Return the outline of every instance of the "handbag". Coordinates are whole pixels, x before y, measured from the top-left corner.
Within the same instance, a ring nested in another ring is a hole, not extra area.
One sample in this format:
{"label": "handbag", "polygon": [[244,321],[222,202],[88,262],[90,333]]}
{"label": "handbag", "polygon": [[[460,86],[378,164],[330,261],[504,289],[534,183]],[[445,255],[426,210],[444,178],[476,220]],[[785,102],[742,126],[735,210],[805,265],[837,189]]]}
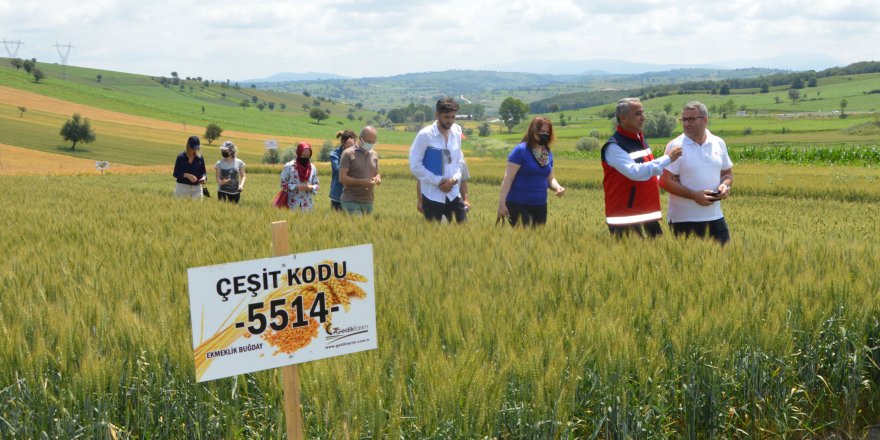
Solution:
{"label": "handbag", "polygon": [[277,208],[282,209],[289,209],[287,202],[288,198],[288,192],[285,190],[280,190],[274,198],[272,205]]}

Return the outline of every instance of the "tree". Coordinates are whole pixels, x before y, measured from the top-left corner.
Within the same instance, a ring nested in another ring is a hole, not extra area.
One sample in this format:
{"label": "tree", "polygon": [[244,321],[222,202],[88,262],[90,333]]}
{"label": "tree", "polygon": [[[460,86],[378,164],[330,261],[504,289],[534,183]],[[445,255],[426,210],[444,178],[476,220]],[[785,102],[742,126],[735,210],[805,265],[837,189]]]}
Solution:
{"label": "tree", "polygon": [[10,64],[17,70],[19,70],[23,65],[23,60],[19,58],[15,58],[10,60]]}
{"label": "tree", "polygon": [[593,137],[582,137],[577,141],[575,146],[578,151],[593,151],[597,150],[602,146],[599,140]]}
{"label": "tree", "polygon": [[24,114],[27,110],[27,108],[23,106],[18,106],[17,109],[19,110],[20,114],[20,118],[23,118],[23,112]]}
{"label": "tree", "polygon": [[803,79],[799,77],[795,77],[792,83],[792,89],[800,89],[804,88],[804,84]]}
{"label": "tree", "polygon": [[279,105],[281,112],[285,111],[287,107],[286,103],[282,103]]}
{"label": "tree", "polygon": [[673,108],[673,104],[671,103],[666,103],[664,106],[664,112],[670,114],[672,113]]}
{"label": "tree", "polygon": [[239,104],[243,109],[244,110],[250,106],[250,101],[246,99],[243,99]]}
{"label": "tree", "polygon": [[60,132],[64,140],[73,142],[71,148],[72,152],[78,142],[87,143],[93,142],[96,138],[96,136],[90,125],[90,122],[88,118],[83,119],[78,113],[74,113],[72,119],[65,122]]}
{"label": "tree", "polygon": [[558,105],[554,103],[555,104],[550,104],[548,107],[548,111],[552,113],[554,113],[560,110],[560,109]]}
{"label": "tree", "polygon": [[221,127],[214,123],[210,123],[206,128],[205,132],[204,137],[208,142],[210,146],[212,142],[220,137],[223,131]]}
{"label": "tree", "polygon": [[489,124],[484,122],[484,123],[478,126],[478,135],[482,137],[490,136],[491,134],[491,130]]}
{"label": "tree", "polygon": [[848,105],[848,101],[844,98],[842,100],[841,98],[840,105],[841,111],[840,118],[846,118],[845,109]]}
{"label": "tree", "polygon": [[282,163],[286,163],[292,161],[297,158],[296,155],[296,151],[293,147],[289,147],[282,153],[281,157],[281,161]]}
{"label": "tree", "polygon": [[775,96],[774,99],[776,104],[780,104],[782,100],[779,96]]}
{"label": "tree", "polygon": [[502,103],[499,109],[499,115],[508,129],[508,133],[512,133],[512,128],[519,124],[524,119],[530,109],[524,102],[514,97],[507,97]]}
{"label": "tree", "polygon": [[270,111],[274,111],[275,105],[276,105],[275,102],[268,102],[267,105]]}
{"label": "tree", "polygon": [[332,142],[326,139],[323,143],[319,153],[319,159],[318,157],[319,162],[330,162],[330,155],[334,148],[334,146]]}
{"label": "tree", "polygon": [[204,114],[206,110],[206,109],[204,105],[202,105],[201,108],[201,113]]}
{"label": "tree", "polygon": [[[643,128],[644,133],[646,137],[656,138],[657,137],[669,137],[675,128],[677,123],[675,117],[659,110],[655,110],[652,112],[645,115],[646,117]],[[592,138],[597,142],[599,140]]]}
{"label": "tree", "polygon": [[719,93],[721,95],[730,95],[730,85],[726,83],[725,83],[721,85]]}
{"label": "tree", "polygon": [[101,83],[103,78],[103,75],[99,73],[99,74],[96,75],[96,79],[98,83]]}
{"label": "tree", "polygon": [[315,119],[318,124],[320,124],[320,121],[329,118],[328,114],[322,109],[316,107],[311,109],[309,115],[311,119]]}
{"label": "tree", "polygon": [[221,92],[221,99],[225,100],[227,95],[226,94],[225,92]]}
{"label": "tree", "polygon": [[261,111],[267,106],[263,103],[260,103],[256,106],[259,111]]}
{"label": "tree", "polygon": [[817,87],[817,78],[815,77],[810,77],[807,84],[807,87]]}
{"label": "tree", "polygon": [[769,87],[770,87],[768,82],[763,82],[760,87],[760,93],[769,93]]}
{"label": "tree", "polygon": [[275,164],[279,163],[279,154],[277,149],[268,149],[270,150],[265,150],[265,152],[261,162],[265,164]]}
{"label": "tree", "polygon": [[31,60],[24,60],[21,66],[25,69],[26,73],[31,74],[32,71],[35,67],[35,62]]}
{"label": "tree", "polygon": [[31,73],[34,78],[36,83],[39,83],[40,80],[45,78],[46,74],[39,69],[36,68],[35,67]]}
{"label": "tree", "polygon": [[306,97],[311,97],[311,95],[309,91],[307,90],[303,90],[302,94]]}
{"label": "tree", "polygon": [[730,99],[724,103],[719,107],[719,111],[724,115],[735,113],[736,109],[736,107],[735,102],[732,100],[734,99]]}
{"label": "tree", "polygon": [[800,93],[798,89],[792,88],[793,89],[789,89],[788,94],[789,97],[792,101],[794,105],[799,98],[800,98]]}
{"label": "tree", "polygon": [[251,102],[255,104],[258,102],[258,97],[256,95],[252,95],[254,96],[251,96]]}

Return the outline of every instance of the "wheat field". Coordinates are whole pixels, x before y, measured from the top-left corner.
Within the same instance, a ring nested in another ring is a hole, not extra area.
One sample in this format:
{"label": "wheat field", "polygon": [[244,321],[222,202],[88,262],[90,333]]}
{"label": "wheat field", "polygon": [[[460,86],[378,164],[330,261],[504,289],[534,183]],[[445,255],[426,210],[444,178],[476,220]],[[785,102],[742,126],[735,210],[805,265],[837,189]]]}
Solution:
{"label": "wheat field", "polygon": [[240,206],[174,200],[171,173],[93,176],[5,176],[0,180],[3,258],[0,267],[0,438],[284,438],[280,373],[262,372],[195,384],[185,269],[271,256],[270,222],[287,219],[293,252],[374,243],[379,349],[300,366],[304,422],[308,438],[794,438],[859,437],[880,419],[880,277],[876,269],[880,254],[880,172],[876,168],[737,164],[733,196],[722,205],[733,235],[729,246],[666,235],[656,240],[610,239],[602,218],[601,170],[596,162],[570,161],[557,165],[557,175],[569,194],[550,200],[548,225],[538,229],[509,229],[494,224],[503,161],[481,160],[471,165],[473,211],[467,225],[425,224],[415,210],[414,185],[402,163],[386,166],[373,217],[351,218],[330,212],[326,194],[330,178],[324,173],[316,211],[305,215],[270,208],[278,177],[268,168],[251,172]]}

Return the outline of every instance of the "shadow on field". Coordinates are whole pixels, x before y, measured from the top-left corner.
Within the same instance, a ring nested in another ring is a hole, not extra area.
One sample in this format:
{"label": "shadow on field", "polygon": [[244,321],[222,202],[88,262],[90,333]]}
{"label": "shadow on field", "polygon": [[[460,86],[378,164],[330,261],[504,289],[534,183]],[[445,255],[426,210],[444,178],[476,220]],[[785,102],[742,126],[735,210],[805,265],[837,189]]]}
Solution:
{"label": "shadow on field", "polygon": [[65,145],[57,146],[56,144],[55,150],[68,154],[87,153],[91,153],[91,150],[82,148],[78,146],[74,149],[71,149],[70,145]]}

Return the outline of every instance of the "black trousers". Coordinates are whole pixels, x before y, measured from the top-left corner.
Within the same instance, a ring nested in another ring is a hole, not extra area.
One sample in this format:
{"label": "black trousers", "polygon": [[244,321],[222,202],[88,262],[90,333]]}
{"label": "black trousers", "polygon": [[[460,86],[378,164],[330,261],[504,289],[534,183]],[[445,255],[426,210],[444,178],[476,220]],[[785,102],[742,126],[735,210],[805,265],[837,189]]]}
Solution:
{"label": "black trousers", "polygon": [[687,236],[692,235],[705,238],[707,234],[716,241],[723,245],[730,241],[730,236],[728,227],[723,217],[717,220],[700,222],[684,222],[670,223],[673,233],[677,236]]}
{"label": "black trousers", "polygon": [[240,199],[240,193],[236,194],[230,194],[218,191],[218,200],[221,201],[229,201],[238,204]]}
{"label": "black trousers", "polygon": [[627,225],[608,225],[610,231],[612,236],[619,237],[631,235],[641,236],[650,238],[654,238],[662,235],[662,230],[659,221],[651,221],[649,222]]}
{"label": "black trousers", "polygon": [[333,211],[342,211],[341,202],[337,201],[335,201],[331,199],[331,207]]}
{"label": "black trousers", "polygon": [[513,227],[520,223],[524,226],[533,226],[544,225],[547,220],[547,204],[537,205],[528,205],[506,201],[509,215],[509,222]]}
{"label": "black trousers", "polygon": [[422,206],[425,218],[430,221],[440,221],[444,215],[449,222],[454,216],[457,223],[462,223],[467,221],[467,212],[464,204],[460,197],[450,200],[446,199],[445,203],[435,202],[422,195]]}

